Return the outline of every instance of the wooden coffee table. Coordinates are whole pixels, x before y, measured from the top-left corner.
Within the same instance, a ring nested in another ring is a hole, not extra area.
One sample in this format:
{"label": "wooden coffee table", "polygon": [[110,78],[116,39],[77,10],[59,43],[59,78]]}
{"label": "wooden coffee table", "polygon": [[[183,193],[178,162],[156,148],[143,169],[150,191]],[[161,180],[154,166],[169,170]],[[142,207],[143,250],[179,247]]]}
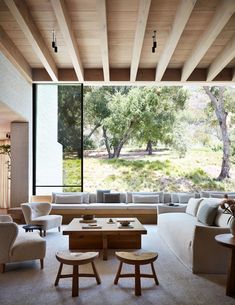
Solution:
{"label": "wooden coffee table", "polygon": [[108,223],[109,218],[97,218],[97,224],[100,228],[92,227],[88,229],[83,228],[86,224],[78,222],[82,219],[76,217],[63,231],[63,235],[69,235],[69,249],[74,250],[103,249],[103,259],[107,261],[107,249],[141,249],[141,234],[147,234],[147,231],[138,220],[137,218],[132,218],[131,220],[130,226],[125,227],[121,227],[119,222],[114,219],[114,223]]}

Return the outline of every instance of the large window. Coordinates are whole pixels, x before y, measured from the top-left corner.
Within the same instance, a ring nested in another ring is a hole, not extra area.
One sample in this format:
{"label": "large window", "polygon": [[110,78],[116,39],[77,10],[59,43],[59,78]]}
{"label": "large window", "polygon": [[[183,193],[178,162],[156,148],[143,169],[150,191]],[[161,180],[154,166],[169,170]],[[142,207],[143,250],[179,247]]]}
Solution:
{"label": "large window", "polygon": [[34,85],[34,182],[33,184],[34,188],[33,193],[39,195],[49,194],[53,191],[82,191],[82,129],[82,85],[53,85],[43,84],[41,85]]}

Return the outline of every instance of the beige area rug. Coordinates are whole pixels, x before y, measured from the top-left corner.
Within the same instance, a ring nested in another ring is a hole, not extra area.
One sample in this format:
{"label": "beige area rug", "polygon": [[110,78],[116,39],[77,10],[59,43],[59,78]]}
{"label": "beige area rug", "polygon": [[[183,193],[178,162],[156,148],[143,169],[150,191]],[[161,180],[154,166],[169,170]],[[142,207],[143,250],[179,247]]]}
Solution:
{"label": "beige area rug", "polygon": [[[153,279],[142,279],[142,296],[138,297],[134,296],[134,279],[120,279],[118,285],[113,285],[113,281],[118,267],[118,262],[115,257],[114,251],[109,251],[109,261],[104,261],[100,258],[96,260],[96,265],[102,281],[101,285],[96,285],[95,279],[91,278],[81,278],[80,283],[80,297],[71,298],[71,279],[61,279],[58,287],[54,287],[54,283],[59,265],[55,257],[56,251],[68,248],[68,237],[62,235],[55,230],[49,231],[46,238],[47,242],[47,252],[45,262],[45,268],[40,270],[39,265],[39,261],[26,262],[19,264],[8,264],[6,274],[0,274],[0,305],[15,305],[19,304],[26,305],[54,305],[59,304],[68,305],[72,304],[91,305],[140,305],[144,304],[149,305],[205,305],[235,305],[235,298],[225,296],[225,288],[226,276],[222,275],[193,275],[175,256],[161,239],[158,235],[157,226],[151,225],[145,225],[148,231],[147,235],[143,237],[143,250],[158,251],[159,257],[155,264],[160,286],[155,286]],[[88,264],[82,267],[85,272],[91,269]],[[125,270],[132,270],[131,266],[124,265]],[[71,267],[67,266],[63,270],[69,272]],[[144,266],[142,270],[149,271],[148,266]]]}

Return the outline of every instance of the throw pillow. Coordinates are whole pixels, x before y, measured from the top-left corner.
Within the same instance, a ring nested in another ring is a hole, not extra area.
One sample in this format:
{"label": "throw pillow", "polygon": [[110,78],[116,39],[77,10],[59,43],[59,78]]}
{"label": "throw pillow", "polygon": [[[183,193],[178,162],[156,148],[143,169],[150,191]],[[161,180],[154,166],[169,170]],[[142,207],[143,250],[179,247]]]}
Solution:
{"label": "throw pillow", "polygon": [[218,206],[214,205],[205,204],[200,210],[198,214],[198,221],[202,223],[210,226],[214,224],[214,223],[218,208]]}
{"label": "throw pillow", "polygon": [[89,203],[89,193],[83,192],[52,192],[52,203],[55,203],[56,201],[56,197],[57,195],[68,196],[72,195],[73,197],[74,195],[77,196],[77,195],[80,196],[81,194],[82,198],[82,203],[90,204]]}
{"label": "throw pillow", "polygon": [[159,203],[159,195],[133,195],[133,203]]}
{"label": "throw pillow", "polygon": [[82,195],[56,195],[55,199],[55,203],[60,204],[80,204],[84,201],[82,201],[82,198],[83,200]]}
{"label": "throw pillow", "polygon": [[163,203],[164,201],[164,192],[160,191],[161,192],[127,192],[127,198],[126,202],[128,203],[132,203],[133,201],[133,196],[136,195],[159,195],[159,202]]}
{"label": "throw pillow", "polygon": [[194,216],[196,216],[197,212],[198,209],[200,204],[203,199],[202,198],[198,199],[194,198],[190,198],[187,205],[186,212],[188,214]]}
{"label": "throw pillow", "polygon": [[104,195],[105,193],[109,193],[112,191],[108,190],[97,190],[96,193],[97,199],[97,203],[103,203],[104,201]]}
{"label": "throw pillow", "polygon": [[120,193],[104,193],[104,203],[120,203]]}

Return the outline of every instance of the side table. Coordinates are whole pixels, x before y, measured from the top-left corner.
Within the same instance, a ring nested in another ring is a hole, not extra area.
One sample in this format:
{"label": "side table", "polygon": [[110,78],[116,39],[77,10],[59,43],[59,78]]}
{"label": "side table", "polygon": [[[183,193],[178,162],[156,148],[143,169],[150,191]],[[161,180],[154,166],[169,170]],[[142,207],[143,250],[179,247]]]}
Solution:
{"label": "side table", "polygon": [[22,227],[25,229],[25,232],[33,232],[33,230],[39,230],[41,238],[42,236],[42,227],[44,226],[40,225],[32,225],[28,224],[30,225],[26,225]]}
{"label": "side table", "polygon": [[235,296],[235,237],[231,234],[221,234],[215,236],[215,240],[220,244],[231,249],[230,254],[230,262],[228,262],[228,271],[227,276],[226,291],[226,295],[231,296]]}

